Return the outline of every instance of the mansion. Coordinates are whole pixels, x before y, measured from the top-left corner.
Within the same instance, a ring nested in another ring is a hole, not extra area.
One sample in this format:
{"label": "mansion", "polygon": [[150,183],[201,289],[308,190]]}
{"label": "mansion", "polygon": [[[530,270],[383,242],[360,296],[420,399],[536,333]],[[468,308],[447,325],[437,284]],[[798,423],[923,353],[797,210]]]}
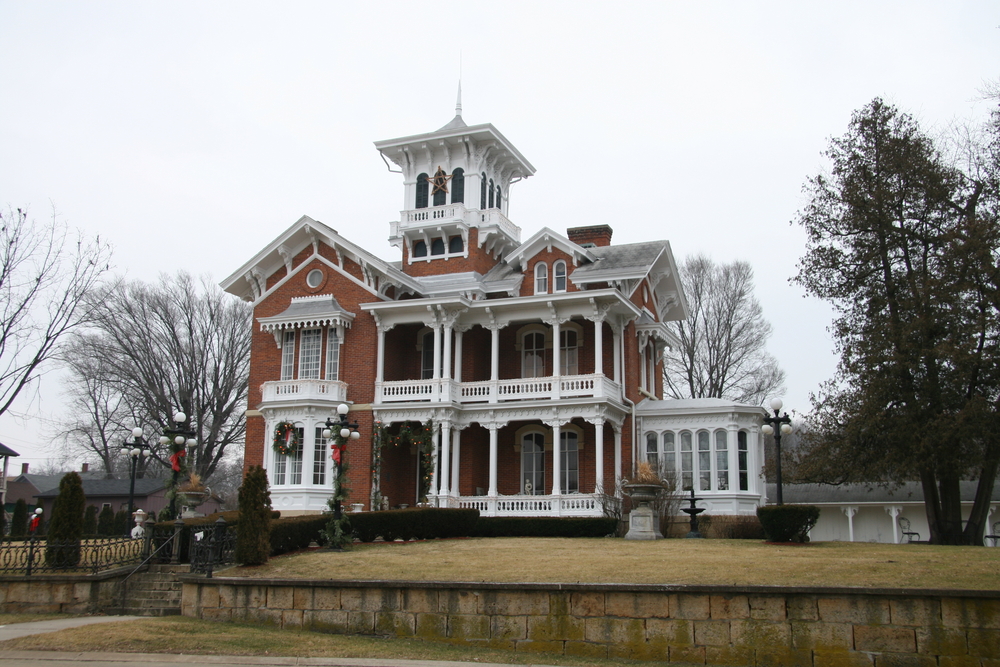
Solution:
{"label": "mansion", "polygon": [[[602,514],[601,500],[644,459],[676,476],[678,488],[692,487],[710,514],[751,514],[764,502],[762,408],[715,399],[663,400],[663,355],[676,352],[679,343],[666,324],[686,317],[687,307],[670,243],[661,240],[615,245],[608,224],[537,230],[527,235],[508,217],[509,190],[536,170],[492,124],[466,125],[459,106],[455,117],[438,131],[377,142],[374,147],[402,178],[404,209],[387,230],[399,261],[385,261],[328,226],[304,216],[271,241],[222,283],[225,290],[251,302],[255,310],[244,465],[267,468],[273,506],[285,515],[323,511],[334,486],[330,444],[322,437],[326,421],[345,402],[362,438],[348,442],[345,457],[349,501],[365,510],[426,504],[443,507],[473,507],[488,516],[589,516]],[[348,229],[358,222],[345,220],[335,226]]]}

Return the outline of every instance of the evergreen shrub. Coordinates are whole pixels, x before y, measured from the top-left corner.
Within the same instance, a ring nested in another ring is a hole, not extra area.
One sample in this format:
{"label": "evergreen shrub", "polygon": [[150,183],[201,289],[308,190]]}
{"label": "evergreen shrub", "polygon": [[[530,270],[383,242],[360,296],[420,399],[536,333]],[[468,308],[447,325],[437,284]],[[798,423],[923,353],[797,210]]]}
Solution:
{"label": "evergreen shrub", "polygon": [[260,466],[252,466],[246,474],[238,492],[239,515],[236,548],[234,556],[237,562],[244,565],[259,565],[267,562],[271,548],[270,540],[271,504],[266,471]]}
{"label": "evergreen shrub", "polygon": [[92,505],[88,505],[86,508],[83,520],[82,531],[83,535],[97,535],[97,520],[98,510],[96,506]]}
{"label": "evergreen shrub", "polygon": [[767,541],[774,542],[796,542],[803,543],[809,541],[808,532],[818,521],[820,511],[818,507],[809,505],[775,505],[758,507],[757,514]]}
{"label": "evergreen shrub", "polygon": [[412,508],[412,509],[357,513],[351,515],[351,524],[354,536],[363,542],[371,542],[380,536],[386,541],[417,539],[429,539],[468,536],[474,533],[479,516],[479,511],[474,509],[430,508]]}
{"label": "evergreen shrub", "polygon": [[114,518],[113,529],[111,534],[115,536],[120,536],[128,534],[132,528],[128,525],[133,521],[131,517],[127,509],[121,509],[114,514]]}
{"label": "evergreen shrub", "polygon": [[27,504],[24,499],[18,499],[14,508],[11,521],[10,534],[11,538],[22,539],[27,536],[28,526],[28,511]]}
{"label": "evergreen shrub", "polygon": [[80,541],[82,536],[82,525],[86,502],[80,477],[75,471],[65,474],[60,483],[58,494],[54,502],[53,509],[48,531],[48,545],[46,549],[46,561],[49,566],[67,568],[77,566],[81,557]]}
{"label": "evergreen shrub", "polygon": [[97,524],[97,535],[108,536],[114,534],[114,524],[115,514],[110,506],[104,506],[99,514]]}
{"label": "evergreen shrub", "polygon": [[615,533],[619,521],[613,517],[480,517],[471,535],[482,537],[604,537]]}
{"label": "evergreen shrub", "polygon": [[274,556],[307,548],[311,542],[322,543],[321,531],[326,528],[329,517],[325,515],[303,515],[272,520],[271,524],[270,541],[271,548],[270,555]]}

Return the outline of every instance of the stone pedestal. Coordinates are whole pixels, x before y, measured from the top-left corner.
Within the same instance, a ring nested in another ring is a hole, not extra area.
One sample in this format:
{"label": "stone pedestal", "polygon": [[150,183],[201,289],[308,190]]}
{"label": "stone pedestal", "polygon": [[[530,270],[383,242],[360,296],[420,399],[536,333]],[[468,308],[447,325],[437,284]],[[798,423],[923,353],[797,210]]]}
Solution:
{"label": "stone pedestal", "polygon": [[652,508],[645,504],[632,510],[629,516],[629,530],[623,539],[630,540],[650,540],[663,539],[663,536],[659,529],[658,525],[659,521]]}

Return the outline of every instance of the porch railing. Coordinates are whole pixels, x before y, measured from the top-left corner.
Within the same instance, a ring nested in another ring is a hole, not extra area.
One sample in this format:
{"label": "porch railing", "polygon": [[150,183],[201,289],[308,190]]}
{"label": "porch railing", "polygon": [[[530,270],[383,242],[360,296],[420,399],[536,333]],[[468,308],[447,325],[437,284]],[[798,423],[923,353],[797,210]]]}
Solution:
{"label": "porch railing", "polygon": [[305,401],[309,400],[336,403],[347,401],[347,384],[339,381],[307,379],[294,380],[270,381],[262,384],[262,402]]}
{"label": "porch railing", "polygon": [[486,496],[464,496],[438,499],[441,506],[451,505],[466,508],[478,509],[482,516],[601,516],[603,512],[598,494],[566,494],[557,496],[551,495],[517,495],[490,497]]}
{"label": "porch railing", "polygon": [[376,382],[376,403],[420,402],[498,403],[529,400],[557,400],[561,398],[591,397],[596,398],[619,398],[621,386],[602,374],[554,376],[534,378],[522,378],[458,383],[450,379],[431,379]]}

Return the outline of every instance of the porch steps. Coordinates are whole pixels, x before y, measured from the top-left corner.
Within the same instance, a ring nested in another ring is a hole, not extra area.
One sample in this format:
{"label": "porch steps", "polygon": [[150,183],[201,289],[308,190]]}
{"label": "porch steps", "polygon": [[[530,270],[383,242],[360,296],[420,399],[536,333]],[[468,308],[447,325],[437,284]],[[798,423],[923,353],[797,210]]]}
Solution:
{"label": "porch steps", "polygon": [[127,582],[125,606],[120,609],[120,613],[141,616],[156,616],[181,615],[181,606],[182,584],[177,578],[177,573],[185,573],[189,571],[189,565],[151,565],[147,571],[134,574]]}

